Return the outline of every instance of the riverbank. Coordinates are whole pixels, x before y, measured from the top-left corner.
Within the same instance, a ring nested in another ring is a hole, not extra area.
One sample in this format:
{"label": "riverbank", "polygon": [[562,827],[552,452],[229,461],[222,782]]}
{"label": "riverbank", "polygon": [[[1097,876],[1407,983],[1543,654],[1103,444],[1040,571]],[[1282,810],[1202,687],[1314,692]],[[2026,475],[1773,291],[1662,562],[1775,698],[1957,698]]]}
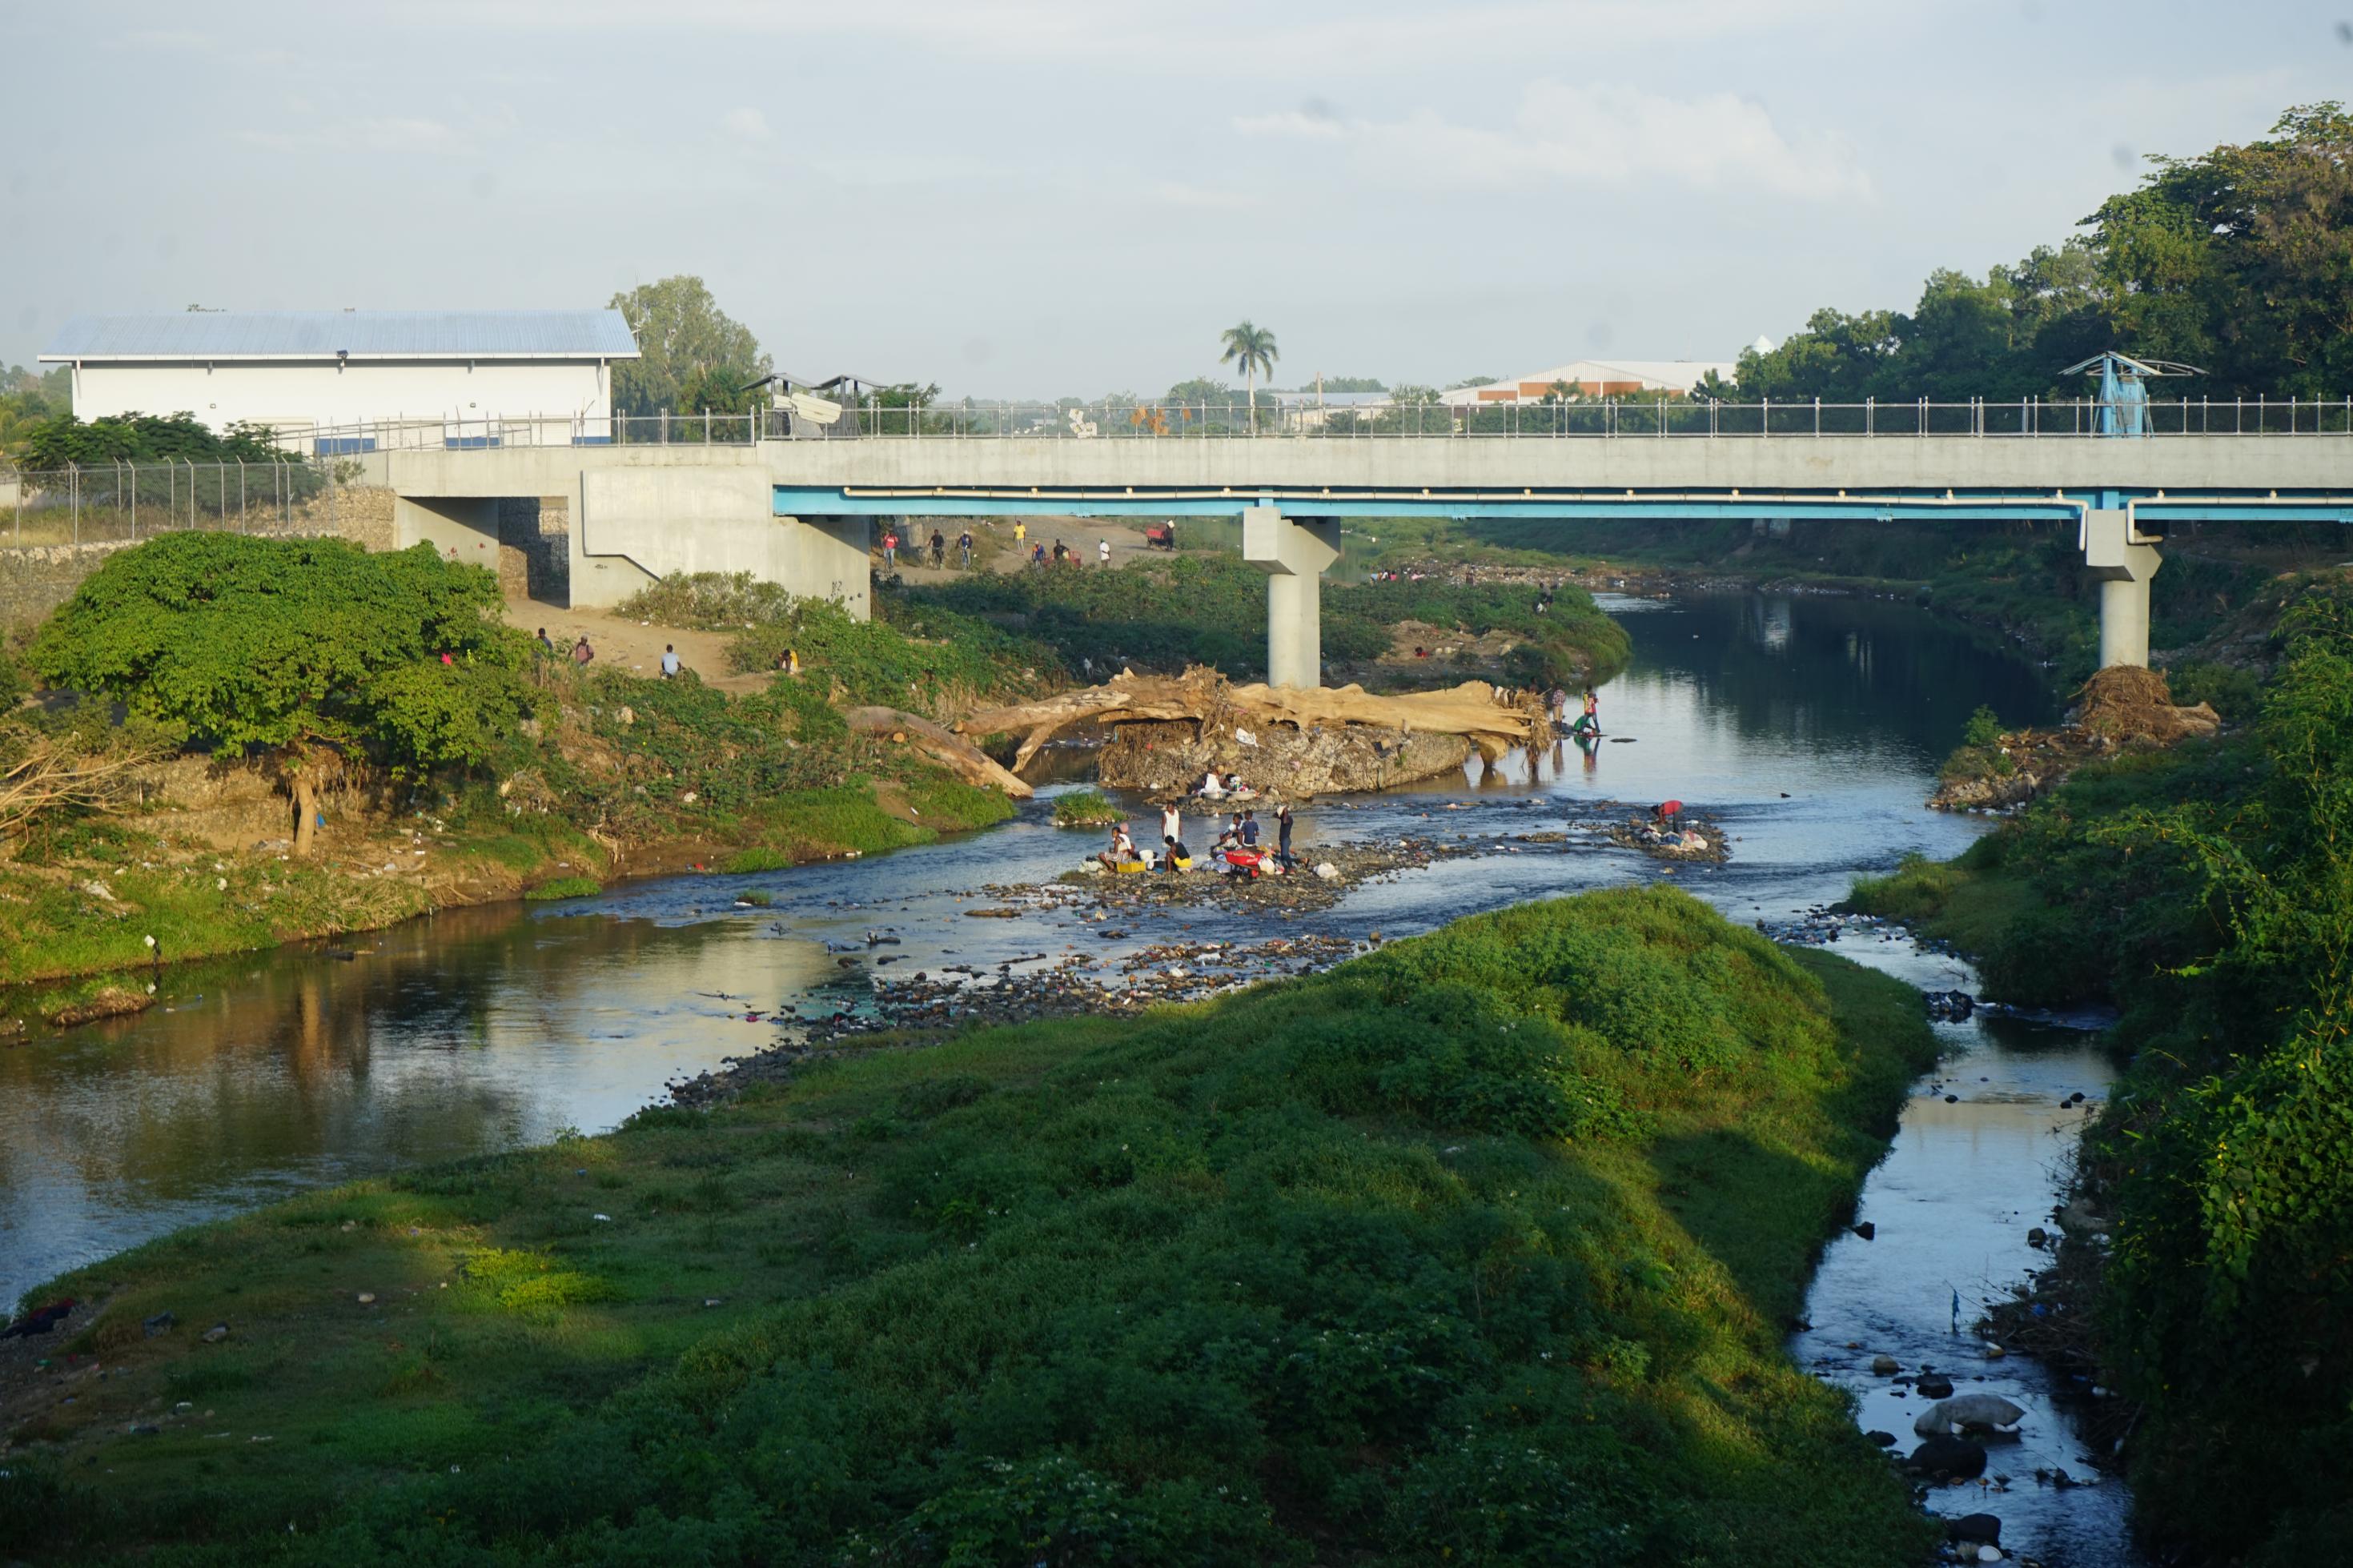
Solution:
{"label": "riverbank", "polygon": [[2337,1559],[2353,1547],[2352,1471],[2333,1442],[2353,1380],[2348,1343],[2353,1187],[2340,1155],[2353,1129],[2341,950],[2349,927],[2346,734],[2353,728],[2353,634],[2340,594],[2321,584],[2289,606],[2275,630],[2284,653],[2244,730],[2086,766],[1954,863],[1908,862],[1891,877],[1859,880],[1851,901],[1978,952],[1989,996],[2051,1006],[2095,996],[2121,1012],[2112,1037],[2131,1062],[2078,1149],[2060,1260],[2031,1281],[2027,1301],[2084,1322],[2076,1333],[2041,1336],[2115,1397],[2105,1423],[2136,1489],[2137,1528],[2173,1561],[2283,1564]]}
{"label": "riverbank", "polygon": [[[1778,525],[1685,522],[1663,530],[1651,523],[1439,523],[1386,519],[1377,529],[1379,565],[1504,583],[1568,581],[1588,591],[1644,595],[1738,592],[1823,593],[1893,598],[1916,604],[2032,658],[2062,686],[2076,686],[2095,671],[2097,637],[2096,595],[2084,574],[2072,526],[1967,523],[1931,525],[1809,521]],[[2337,566],[2343,552],[2326,528],[2207,525],[2173,536],[2164,548],[2165,564],[2152,581],[2152,633],[2159,664],[2168,667],[2185,700],[2222,700],[2244,656],[2239,645],[2249,616],[2268,622],[2295,579]]]}
{"label": "riverbank", "polygon": [[[893,780],[854,775],[837,787],[782,792],[749,810],[699,824],[701,830],[639,843],[604,843],[552,816],[486,822],[469,813],[427,811],[323,834],[316,856],[298,861],[276,840],[241,853],[201,831],[180,830],[188,813],[165,794],[153,815],[73,825],[42,837],[0,871],[0,1030],[12,1019],[21,1033],[113,990],[142,994],[156,968],[376,931],[432,912],[526,899],[580,897],[628,880],[699,871],[751,872],[911,847],[1006,820],[1013,805],[998,794],[923,773]],[[271,811],[273,792],[264,782],[250,792]]]}
{"label": "riverbank", "polygon": [[[1819,954],[1788,955],[1671,890],[1599,894],[1475,917],[1324,973],[1135,1019],[1081,1019],[969,1033],[920,1050],[867,1049],[707,1111],[648,1111],[617,1133],[319,1194],[155,1243],[55,1284],[104,1304],[69,1323],[73,1362],[10,1377],[7,1550],[101,1560],[171,1539],[187,1561],[364,1562],[409,1550],[420,1519],[452,1563],[522,1535],[613,1552],[683,1539],[873,1545],[923,1562],[1020,1540],[1139,1556],[1278,1557],[1308,1547],[1426,1561],[1556,1550],[1568,1539],[1633,1557],[1876,1565],[1922,1555],[1933,1533],[1833,1394],[1791,1366],[1778,1342],[1820,1243],[1845,1213],[1931,1043],[1909,989]],[[1598,963],[1645,977],[1642,1009],[1594,1008]]]}

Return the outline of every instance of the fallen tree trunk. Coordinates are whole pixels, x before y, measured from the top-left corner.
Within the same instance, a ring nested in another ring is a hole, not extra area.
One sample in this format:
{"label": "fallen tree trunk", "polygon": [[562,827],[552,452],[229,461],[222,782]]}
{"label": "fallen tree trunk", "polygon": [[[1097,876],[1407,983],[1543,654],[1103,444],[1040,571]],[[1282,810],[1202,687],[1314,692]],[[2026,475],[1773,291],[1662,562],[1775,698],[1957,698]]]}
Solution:
{"label": "fallen tree trunk", "polygon": [[1372,694],[1355,685],[1334,689],[1276,689],[1261,684],[1231,686],[1216,671],[1198,667],[1178,677],[1124,677],[1111,682],[1034,702],[980,710],[956,723],[965,735],[1027,731],[1013,765],[1020,767],[1056,733],[1078,722],[1112,724],[1187,719],[1228,731],[1285,723],[1302,731],[1339,725],[1363,725],[1413,733],[1458,735],[1469,740],[1491,763],[1532,742],[1542,721],[1535,705],[1519,702],[1485,682],[1469,681],[1450,689],[1403,694]]}
{"label": "fallen tree trunk", "polygon": [[1034,792],[1028,784],[990,759],[972,742],[929,720],[888,707],[870,706],[849,709],[844,715],[852,731],[903,741],[968,784],[997,789],[1016,799],[1029,799]]}

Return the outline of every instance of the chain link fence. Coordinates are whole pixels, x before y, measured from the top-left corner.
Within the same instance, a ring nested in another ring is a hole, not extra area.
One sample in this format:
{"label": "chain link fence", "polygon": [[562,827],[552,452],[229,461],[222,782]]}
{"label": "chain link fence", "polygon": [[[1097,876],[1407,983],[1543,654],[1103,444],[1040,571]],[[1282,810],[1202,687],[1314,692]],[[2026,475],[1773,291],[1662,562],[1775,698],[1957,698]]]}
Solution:
{"label": "chain link fence", "polygon": [[182,460],[69,467],[54,470],[14,470],[0,467],[0,550],[134,542],[167,531],[204,530],[280,535],[334,534],[362,538],[389,527],[390,513],[385,492],[359,486],[359,464],[330,460],[271,462]]}

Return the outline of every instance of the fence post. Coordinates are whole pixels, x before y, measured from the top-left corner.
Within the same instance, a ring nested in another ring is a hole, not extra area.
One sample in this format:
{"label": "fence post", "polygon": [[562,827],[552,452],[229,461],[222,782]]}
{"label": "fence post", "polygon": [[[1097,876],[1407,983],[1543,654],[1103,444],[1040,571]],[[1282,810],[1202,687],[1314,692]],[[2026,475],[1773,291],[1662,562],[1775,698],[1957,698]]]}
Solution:
{"label": "fence post", "polygon": [[1760,400],[1760,438],[1769,438],[1769,395]]}
{"label": "fence post", "polygon": [[72,543],[79,546],[79,468],[69,460],[69,500],[72,525]]}
{"label": "fence post", "polygon": [[135,542],[138,536],[138,527],[136,505],[137,472],[135,458],[131,464],[132,490],[130,510],[132,535]]}
{"label": "fence post", "polygon": [[241,457],[238,460],[240,481],[240,533],[249,532],[249,527],[247,512],[247,482],[246,467]]}

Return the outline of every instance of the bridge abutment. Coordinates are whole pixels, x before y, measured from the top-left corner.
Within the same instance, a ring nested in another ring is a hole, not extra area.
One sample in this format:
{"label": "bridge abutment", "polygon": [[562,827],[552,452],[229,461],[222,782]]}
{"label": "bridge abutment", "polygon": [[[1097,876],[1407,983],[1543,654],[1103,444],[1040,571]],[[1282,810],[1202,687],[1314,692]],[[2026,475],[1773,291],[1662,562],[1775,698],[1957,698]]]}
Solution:
{"label": "bridge abutment", "polygon": [[2137,532],[2127,508],[2088,510],[2084,516],[2083,544],[2090,574],[2100,584],[2099,667],[2126,666],[2147,668],[2149,655],[2150,582],[2162,561],[2154,536]]}
{"label": "bridge abutment", "polygon": [[1287,519],[1276,507],[1261,505],[1243,510],[1243,557],[1268,573],[1268,682],[1275,688],[1314,689],[1321,685],[1320,627],[1320,577],[1340,553],[1340,523],[1335,519]]}

